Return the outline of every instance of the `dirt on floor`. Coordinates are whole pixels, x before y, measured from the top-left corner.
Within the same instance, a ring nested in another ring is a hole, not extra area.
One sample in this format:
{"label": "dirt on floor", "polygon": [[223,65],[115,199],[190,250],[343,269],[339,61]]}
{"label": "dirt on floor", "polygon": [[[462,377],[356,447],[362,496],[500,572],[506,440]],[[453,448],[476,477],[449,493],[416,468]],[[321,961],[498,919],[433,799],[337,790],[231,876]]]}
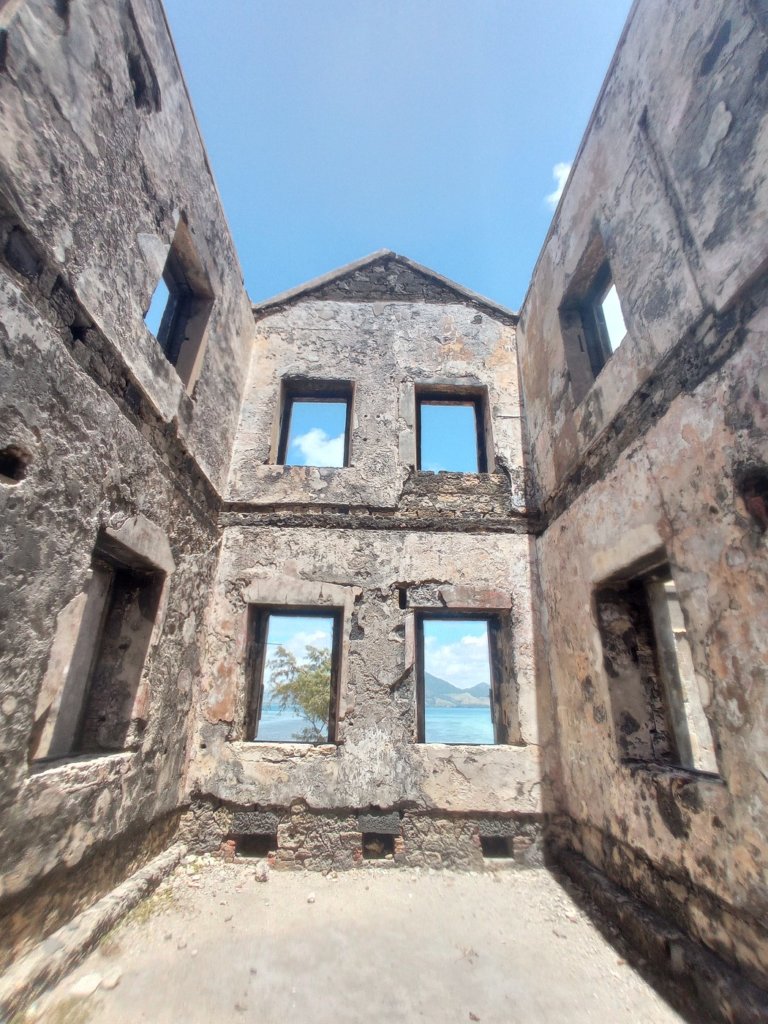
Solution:
{"label": "dirt on floor", "polygon": [[264,861],[242,860],[230,864],[202,856],[187,859],[153,895],[133,911],[78,968],[26,1014],[25,1024],[218,1024],[225,1021],[282,1024],[290,1020],[323,1024],[410,1022],[508,1024],[603,1024],[669,1024],[683,1020],[628,963],[619,939],[609,944],[559,880],[543,868],[466,874],[394,868],[386,862],[336,876],[267,871]]}

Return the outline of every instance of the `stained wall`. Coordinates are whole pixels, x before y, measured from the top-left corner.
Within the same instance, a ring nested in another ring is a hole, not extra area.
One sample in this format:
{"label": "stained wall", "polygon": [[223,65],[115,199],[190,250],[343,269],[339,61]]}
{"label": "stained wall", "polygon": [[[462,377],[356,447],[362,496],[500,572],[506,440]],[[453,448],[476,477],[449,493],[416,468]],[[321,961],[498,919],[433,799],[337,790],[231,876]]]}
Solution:
{"label": "stained wall", "polygon": [[[2,5],[3,50],[0,93],[3,127],[0,154],[0,351],[0,449],[10,444],[25,454],[24,479],[0,482],[2,573],[0,577],[0,814],[0,901],[6,957],[16,955],[172,840],[186,760],[190,705],[202,664],[200,632],[217,558],[219,491],[225,481],[254,326],[239,267],[159,2],[55,4],[33,0]],[[72,757],[36,764],[29,756],[44,682],[52,668],[68,665],[77,631],[75,622],[91,577],[91,556],[99,535],[160,537],[165,582],[132,715],[130,749],[99,757]],[[215,295],[198,380],[189,392],[142,321],[180,219],[184,218]],[[140,91],[134,63],[140,58],[145,89]]]}
{"label": "stained wall", "polygon": [[[556,707],[565,815],[561,840],[763,984],[768,974],[766,851],[768,788],[765,774],[768,557],[763,529],[746,508],[739,488],[746,472],[768,465],[766,346],[766,143],[766,21],[758,4],[685,5],[636,3],[588,129],[520,314],[519,341],[525,422],[545,528],[537,544],[543,596],[542,621]],[[612,677],[600,639],[593,596],[601,583],[659,551],[666,553],[679,594],[702,703],[714,739],[718,770],[714,776],[652,763],[623,763],[611,711]],[[596,239],[610,263],[629,333],[594,380],[584,378],[577,351],[569,353],[563,306]]]}
{"label": "stained wall", "polygon": [[[440,280],[389,253],[338,276],[338,280],[256,313],[256,353],[246,388],[222,521],[224,537],[209,626],[207,668],[201,691],[200,720],[190,786],[194,797],[238,807],[284,810],[297,802],[313,814],[408,809],[434,816],[482,813],[543,821],[550,799],[544,754],[552,744],[550,709],[537,693],[531,618],[532,550],[518,393],[514,316],[447,289]],[[507,618],[514,663],[511,675],[520,727],[519,742],[488,747],[416,743],[415,611],[447,608],[472,612],[502,612]],[[341,691],[338,744],[317,747],[245,741],[244,720],[251,680],[247,668],[248,607],[257,605],[343,607]],[[335,469],[277,465],[275,444],[281,413],[281,383],[286,380],[343,380],[353,384],[349,466]],[[489,472],[483,475],[416,471],[415,389],[423,384],[478,389],[486,395]]]}

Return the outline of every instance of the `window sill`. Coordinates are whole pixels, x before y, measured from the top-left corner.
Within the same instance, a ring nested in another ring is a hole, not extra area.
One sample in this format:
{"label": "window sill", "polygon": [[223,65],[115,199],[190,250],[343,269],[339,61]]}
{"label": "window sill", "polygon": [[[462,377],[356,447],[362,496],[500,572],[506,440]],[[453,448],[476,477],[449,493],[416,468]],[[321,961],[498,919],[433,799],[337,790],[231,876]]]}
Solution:
{"label": "window sill", "polygon": [[32,785],[38,780],[47,780],[55,776],[58,782],[64,778],[71,778],[81,785],[84,775],[93,775],[95,782],[97,774],[100,782],[102,774],[108,773],[124,765],[129,765],[138,755],[138,751],[119,751],[114,753],[98,754],[86,754],[33,762],[29,765],[29,774],[25,784]]}
{"label": "window sill", "polygon": [[291,740],[287,741],[263,740],[256,739],[254,740],[235,740],[230,743],[233,748],[249,752],[260,750],[271,752],[289,753],[293,752],[304,753],[315,750],[327,755],[336,752],[342,744],[338,743],[311,743]]}
{"label": "window sill", "polygon": [[475,472],[469,471],[433,470],[417,469],[415,471],[417,478],[432,478],[439,477],[462,478],[483,478],[491,476],[503,476],[498,470],[478,471]]}
{"label": "window sill", "polygon": [[628,769],[631,775],[640,772],[647,775],[679,782],[683,784],[698,783],[713,783],[725,786],[724,778],[719,774],[682,766],[629,758],[620,758],[621,766]]}

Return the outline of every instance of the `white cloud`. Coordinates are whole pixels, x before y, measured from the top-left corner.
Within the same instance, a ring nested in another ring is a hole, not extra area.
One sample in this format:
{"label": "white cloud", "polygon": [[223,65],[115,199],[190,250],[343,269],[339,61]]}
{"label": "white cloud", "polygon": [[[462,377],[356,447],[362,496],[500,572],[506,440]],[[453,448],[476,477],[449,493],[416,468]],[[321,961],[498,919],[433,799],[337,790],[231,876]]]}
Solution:
{"label": "white cloud", "polygon": [[323,429],[316,427],[294,438],[291,443],[291,449],[298,449],[304,459],[303,465],[322,467],[342,467],[344,462],[344,433],[330,439]]}
{"label": "white cloud", "polygon": [[553,177],[556,182],[556,189],[545,197],[545,201],[553,210],[556,208],[561,197],[572,167],[572,163],[563,163],[561,162],[554,165],[552,173]]}
{"label": "white cloud", "polygon": [[490,685],[490,677],[488,643],[485,635],[465,635],[453,643],[440,644],[434,636],[426,636],[425,641],[425,667],[428,672],[461,688],[467,688],[480,683]]}

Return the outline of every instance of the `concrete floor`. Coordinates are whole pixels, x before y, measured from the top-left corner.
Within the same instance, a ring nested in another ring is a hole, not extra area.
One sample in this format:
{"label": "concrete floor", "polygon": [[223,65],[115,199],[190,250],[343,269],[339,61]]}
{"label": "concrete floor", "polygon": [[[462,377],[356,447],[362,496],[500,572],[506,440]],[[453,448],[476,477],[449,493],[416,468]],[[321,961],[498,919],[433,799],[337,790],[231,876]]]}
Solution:
{"label": "concrete floor", "polygon": [[218,1024],[222,1022],[341,1024],[410,1022],[508,1024],[520,1022],[584,1024],[667,1024],[681,1019],[625,961],[620,950],[609,944],[554,878],[545,870],[507,870],[480,875],[423,872],[378,866],[332,877],[272,871],[266,883],[256,881],[256,861],[226,864],[205,859],[187,862],[103,942],[100,948],[32,1010],[26,1020],[58,1024]]}

